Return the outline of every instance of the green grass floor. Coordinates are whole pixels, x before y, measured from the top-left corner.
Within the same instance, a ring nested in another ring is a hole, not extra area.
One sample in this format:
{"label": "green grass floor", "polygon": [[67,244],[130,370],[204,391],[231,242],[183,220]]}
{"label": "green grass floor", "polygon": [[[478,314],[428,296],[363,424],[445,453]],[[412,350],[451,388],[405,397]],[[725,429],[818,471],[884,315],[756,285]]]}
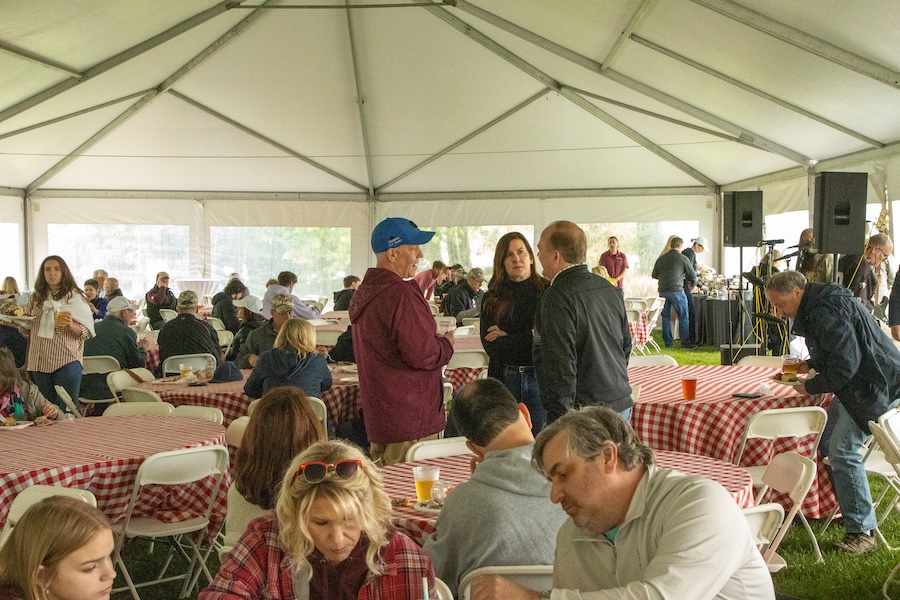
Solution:
{"label": "green grass floor", "polygon": [[[824,564],[817,564],[808,535],[801,525],[793,526],[779,548],[779,554],[786,560],[788,567],[773,576],[776,592],[780,595],[811,600],[823,599],[864,600],[881,598],[881,587],[894,565],[900,562],[900,551],[890,550],[881,545],[873,552],[863,556],[851,556],[833,551],[833,545],[843,537],[844,530],[839,521],[822,534],[823,522],[812,521],[811,525],[819,541],[824,557]],[[166,547],[157,544],[153,553],[149,553],[147,543],[138,540],[126,553],[126,562],[133,577],[139,582],[153,577],[159,569],[166,554]],[[720,364],[719,347],[702,346],[695,349],[685,350],[679,348],[663,349],[665,354],[673,356],[681,365],[698,364]],[[181,586],[179,581],[168,584],[139,590],[142,600],[176,600]],[[894,514],[886,522],[883,532],[889,543],[900,546],[900,518]],[[892,597],[900,598],[900,582],[888,590]],[[209,567],[214,575],[219,565],[217,557],[211,557]],[[875,496],[883,485],[872,477],[870,480]],[[112,596],[120,600],[130,598],[128,591]],[[662,348],[660,333],[655,331],[654,336]],[[123,579],[119,575],[115,586],[124,585]],[[205,579],[201,577],[201,587],[206,585]],[[196,590],[189,598],[198,598]]]}

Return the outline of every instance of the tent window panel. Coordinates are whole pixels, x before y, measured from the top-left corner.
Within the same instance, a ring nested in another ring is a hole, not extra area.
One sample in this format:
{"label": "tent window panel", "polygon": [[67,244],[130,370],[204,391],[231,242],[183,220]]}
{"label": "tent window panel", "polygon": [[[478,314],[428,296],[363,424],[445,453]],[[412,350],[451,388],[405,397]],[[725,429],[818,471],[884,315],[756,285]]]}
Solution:
{"label": "tent window panel", "polygon": [[61,256],[68,265],[80,287],[87,278],[92,278],[94,270],[102,268],[119,281],[119,287],[129,299],[140,299],[155,283],[155,275],[162,270],[168,272],[173,280],[191,277],[189,264],[190,228],[186,225],[78,224],[48,224],[48,254]]}
{"label": "tent window panel", "polygon": [[16,223],[0,223],[0,254],[3,258],[4,266],[4,272],[0,273],[0,283],[2,283],[2,279],[8,276],[14,277],[18,284],[20,291],[30,290],[32,286],[30,282],[24,281],[24,275],[21,271],[22,257],[21,255],[22,247],[20,236],[20,226]]}
{"label": "tent window panel", "polygon": [[[211,276],[225,282],[231,273],[237,272],[252,294],[261,298],[265,292],[265,284],[271,278],[276,278],[280,271],[291,271],[297,275],[298,281],[293,290],[294,294],[300,297],[309,296],[333,298],[333,292],[343,288],[343,277],[350,275],[351,249],[351,227],[210,227],[210,258]],[[365,273],[353,273],[361,278]]]}
{"label": "tent window panel", "polygon": [[[660,255],[670,235],[677,235],[683,238],[685,247],[690,247],[692,238],[699,236],[699,220],[684,221],[592,223],[582,223],[578,225],[585,231],[587,239],[587,265],[592,268],[597,265],[601,254],[608,250],[608,239],[612,236],[617,238],[619,249],[628,257],[629,271],[624,281],[625,295],[640,298],[654,297],[658,295],[657,281],[650,276],[655,262]],[[712,265],[711,254],[704,253],[698,256],[698,263]]]}
{"label": "tent window panel", "polygon": [[467,270],[474,267],[482,268],[488,281],[493,273],[493,257],[497,243],[502,236],[509,232],[518,231],[529,241],[536,255],[534,225],[478,225],[447,227],[419,225],[422,230],[437,232],[428,244],[421,246],[424,257],[419,262],[417,270],[421,271],[429,269],[435,260],[440,260],[449,266],[459,263]]}

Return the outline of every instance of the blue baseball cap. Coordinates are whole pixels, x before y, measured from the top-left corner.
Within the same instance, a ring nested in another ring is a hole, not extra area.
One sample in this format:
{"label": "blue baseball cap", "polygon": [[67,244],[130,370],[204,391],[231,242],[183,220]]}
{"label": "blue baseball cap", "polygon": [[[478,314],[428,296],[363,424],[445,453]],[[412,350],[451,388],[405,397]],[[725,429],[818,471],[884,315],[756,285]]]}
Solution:
{"label": "blue baseball cap", "polygon": [[371,241],[372,250],[376,253],[384,252],[391,248],[395,248],[405,245],[421,245],[429,242],[436,232],[421,231],[412,220],[401,218],[387,218],[380,222],[372,232]]}

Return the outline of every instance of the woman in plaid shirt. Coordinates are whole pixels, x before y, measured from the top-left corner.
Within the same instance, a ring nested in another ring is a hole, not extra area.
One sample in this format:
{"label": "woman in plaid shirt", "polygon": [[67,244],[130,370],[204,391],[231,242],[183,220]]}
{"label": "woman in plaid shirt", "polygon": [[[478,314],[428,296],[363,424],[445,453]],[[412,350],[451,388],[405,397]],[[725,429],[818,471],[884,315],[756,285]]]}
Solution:
{"label": "woman in plaid shirt", "polygon": [[340,441],[315,443],[293,460],[284,478],[275,513],[255,519],[248,526],[211,584],[200,593],[199,600],[263,599],[268,600],[420,600],[424,598],[423,579],[427,580],[429,598],[437,598],[431,561],[416,543],[390,526],[391,503],[383,488],[381,472],[356,448]]}

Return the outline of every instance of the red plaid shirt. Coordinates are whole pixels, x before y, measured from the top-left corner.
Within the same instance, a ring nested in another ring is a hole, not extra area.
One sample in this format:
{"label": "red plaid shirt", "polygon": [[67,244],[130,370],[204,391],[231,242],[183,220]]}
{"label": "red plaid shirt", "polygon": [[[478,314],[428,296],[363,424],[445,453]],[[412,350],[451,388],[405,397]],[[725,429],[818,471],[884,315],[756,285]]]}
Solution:
{"label": "red plaid shirt", "polygon": [[[278,539],[279,531],[276,515],[268,514],[251,522],[210,585],[200,593],[199,600],[297,600],[294,590],[293,576],[288,559]],[[388,545],[382,550],[382,559],[386,569],[383,575],[369,577],[359,592],[357,600],[419,600],[424,597],[422,582],[427,576],[429,584],[429,598],[438,598],[434,585],[434,575],[431,561],[421,548],[403,533],[395,532],[390,536]]]}

